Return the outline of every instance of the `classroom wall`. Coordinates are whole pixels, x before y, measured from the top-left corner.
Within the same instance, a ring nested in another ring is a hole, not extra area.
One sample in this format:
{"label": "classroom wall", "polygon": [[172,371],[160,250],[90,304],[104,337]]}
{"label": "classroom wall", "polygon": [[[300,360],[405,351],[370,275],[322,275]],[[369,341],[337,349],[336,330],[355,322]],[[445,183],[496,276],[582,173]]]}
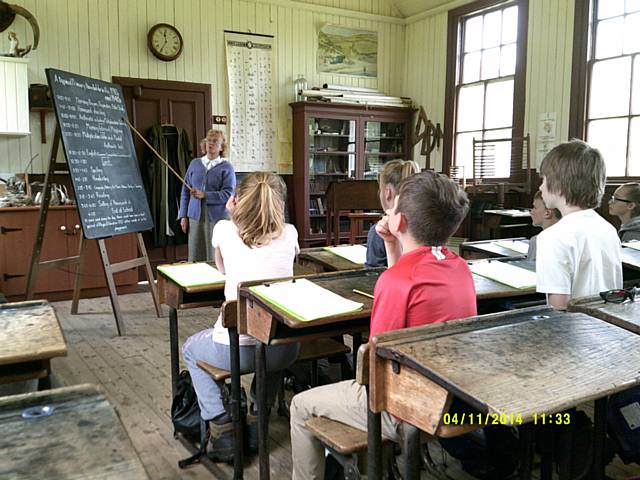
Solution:
{"label": "classroom wall", "polygon": [[[33,13],[39,22],[41,35],[39,50],[29,54],[29,83],[46,83],[44,68],[53,67],[109,81],[112,76],[119,76],[208,83],[212,85],[212,113],[227,114],[227,97],[223,35],[224,29],[274,35],[276,42],[276,58],[277,144],[282,162],[282,173],[290,172],[291,156],[291,113],[288,105],[293,99],[293,80],[302,72],[310,84],[335,83],[377,88],[389,94],[399,95],[403,93],[405,34],[404,22],[387,0],[47,0],[21,0],[20,4]],[[315,73],[315,64],[317,29],[326,23],[377,31],[379,35],[378,79],[369,79]],[[31,135],[20,137],[0,136],[0,173],[12,173],[24,171],[31,158],[38,154],[29,170],[40,174],[46,167],[54,125],[53,114],[48,114],[46,120],[47,144],[41,144],[39,115],[30,115]],[[176,25],[184,38],[185,48],[180,58],[170,63],[160,62],[147,51],[146,36],[150,26],[161,22]],[[18,17],[10,29],[17,32],[22,45],[32,42],[30,27],[22,17]],[[0,51],[8,51],[8,40],[4,32],[0,37]]]}
{"label": "classroom wall", "polygon": [[[531,134],[532,164],[538,166],[541,159],[536,155],[538,120],[540,113],[557,112],[557,141],[567,140],[568,133],[574,0],[529,0],[525,122],[524,131]],[[428,116],[434,123],[439,122],[444,126],[444,112],[446,61],[446,48],[448,9],[467,3],[458,1],[445,8],[434,10],[432,14],[414,21],[410,19],[406,27],[406,78],[403,88],[404,94],[413,98],[417,105],[423,105]],[[442,166],[442,150],[432,152],[431,165],[439,171]],[[415,158],[424,166],[424,159],[415,154]]]}

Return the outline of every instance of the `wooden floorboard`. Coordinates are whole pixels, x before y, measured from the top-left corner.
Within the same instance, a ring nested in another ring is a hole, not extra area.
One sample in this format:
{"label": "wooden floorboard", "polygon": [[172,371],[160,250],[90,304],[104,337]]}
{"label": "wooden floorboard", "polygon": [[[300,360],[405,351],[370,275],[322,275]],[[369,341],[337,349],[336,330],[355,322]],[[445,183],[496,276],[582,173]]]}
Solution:
{"label": "wooden floorboard", "polygon": [[[119,297],[128,335],[117,337],[114,319],[108,297],[80,301],[80,315],[70,315],[70,302],[59,302],[54,304],[68,344],[68,357],[53,360],[53,370],[57,384],[70,385],[81,383],[92,383],[100,385],[111,402],[115,406],[150,477],[154,480],[232,478],[232,466],[219,463],[217,474],[213,474],[200,464],[184,470],[178,469],[177,462],[190,455],[173,437],[169,413],[171,401],[168,311],[164,306],[164,318],[156,318],[150,293],[138,293]],[[274,410],[270,422],[271,469],[273,478],[280,480],[290,478],[291,466],[289,428],[288,421],[278,416]],[[193,333],[212,326],[219,312],[211,307],[179,312],[180,345]],[[640,474],[640,467],[623,466],[618,460],[606,472],[617,480]],[[448,473],[454,480],[468,480],[473,478],[462,472],[457,461],[447,458]],[[258,479],[258,459],[252,458],[246,464],[245,479]],[[442,464],[443,458],[440,448],[433,448],[434,461]],[[243,383],[248,392],[251,376],[243,376]]]}

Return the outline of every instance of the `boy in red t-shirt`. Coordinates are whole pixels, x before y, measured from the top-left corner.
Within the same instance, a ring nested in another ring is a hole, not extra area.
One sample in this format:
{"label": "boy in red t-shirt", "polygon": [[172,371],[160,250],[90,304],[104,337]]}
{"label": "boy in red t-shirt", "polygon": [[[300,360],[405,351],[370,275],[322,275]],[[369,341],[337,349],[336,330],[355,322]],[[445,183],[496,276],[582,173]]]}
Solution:
{"label": "boy in red t-shirt", "polygon": [[[406,178],[401,184],[393,207],[378,224],[377,231],[385,242],[389,267],[380,277],[375,288],[370,330],[372,336],[387,331],[456,319],[476,315],[476,298],[472,275],[465,261],[445,248],[446,241],[456,230],[468,211],[468,198],[458,185],[444,175],[428,171]],[[315,388],[294,396],[290,409],[293,479],[324,479],[324,447],[303,425],[312,416],[323,416],[366,431],[367,421],[367,397],[365,387],[352,380]],[[399,422],[385,412],[382,416],[382,433],[386,437],[397,441]]]}

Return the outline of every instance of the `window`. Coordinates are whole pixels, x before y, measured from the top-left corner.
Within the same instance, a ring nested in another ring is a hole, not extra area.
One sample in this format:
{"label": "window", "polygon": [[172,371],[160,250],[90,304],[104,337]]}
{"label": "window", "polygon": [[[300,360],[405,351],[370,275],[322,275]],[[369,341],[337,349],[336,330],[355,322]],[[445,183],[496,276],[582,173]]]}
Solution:
{"label": "window", "polygon": [[[524,116],[524,80],[526,49],[526,24],[528,5],[526,1],[490,1],[482,0],[451,11],[449,17],[446,100],[445,113],[445,131],[453,133],[445,137],[443,169],[448,173],[451,166],[463,167],[464,173],[457,167],[458,174],[472,178],[473,148],[473,139],[480,140],[502,139],[523,136]],[[512,150],[509,143],[504,143],[496,148],[494,170],[482,177],[520,181],[524,175],[521,162],[512,162]]]}
{"label": "window", "polygon": [[640,33],[640,0],[577,0],[576,5],[576,25],[574,35],[574,74],[572,78],[572,94],[579,100],[571,104],[570,121],[570,136],[582,138],[602,152],[607,168],[607,176],[617,178],[640,177]]}

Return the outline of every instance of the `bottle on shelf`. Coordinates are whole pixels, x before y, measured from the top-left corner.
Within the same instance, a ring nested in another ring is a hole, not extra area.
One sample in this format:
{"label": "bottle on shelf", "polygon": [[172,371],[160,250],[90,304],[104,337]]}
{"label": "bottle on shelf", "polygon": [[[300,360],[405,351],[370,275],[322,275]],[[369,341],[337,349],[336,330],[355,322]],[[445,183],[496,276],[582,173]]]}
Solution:
{"label": "bottle on shelf", "polygon": [[308,86],[307,81],[303,75],[300,73],[293,83],[295,96],[294,97],[296,102],[305,100],[302,94],[302,90],[307,90]]}

